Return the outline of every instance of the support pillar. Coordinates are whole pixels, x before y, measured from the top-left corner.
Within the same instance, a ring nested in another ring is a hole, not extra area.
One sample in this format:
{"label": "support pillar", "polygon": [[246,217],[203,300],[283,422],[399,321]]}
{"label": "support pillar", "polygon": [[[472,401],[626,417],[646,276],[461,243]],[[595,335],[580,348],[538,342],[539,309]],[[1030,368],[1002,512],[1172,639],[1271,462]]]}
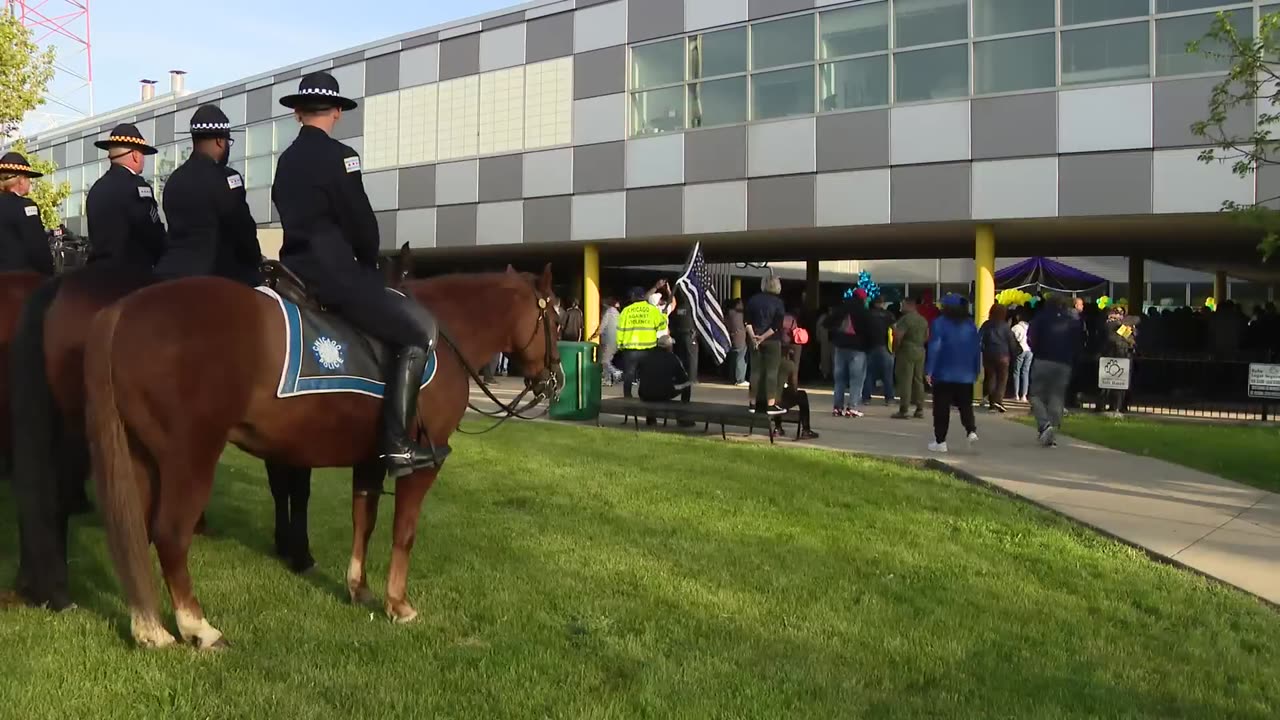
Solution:
{"label": "support pillar", "polygon": [[980,326],[989,318],[991,308],[995,301],[995,235],[991,225],[979,225],[976,232],[975,247],[975,286],[974,311],[976,323]]}
{"label": "support pillar", "polygon": [[1143,313],[1146,296],[1145,261],[1142,257],[1130,256],[1129,261],[1128,284],[1129,282],[1128,298],[1130,305],[1128,311],[1133,315],[1138,315]]}
{"label": "support pillar", "polygon": [[599,330],[601,312],[599,255],[597,246],[593,244],[586,244],[583,250],[583,298],[584,324],[584,337],[589,338]]}
{"label": "support pillar", "polygon": [[1223,271],[1219,271],[1215,273],[1214,280],[1213,295],[1216,307],[1221,307],[1224,302],[1228,299],[1228,279],[1227,274]]}
{"label": "support pillar", "polygon": [[731,277],[731,288],[730,299],[738,299],[742,297],[742,278],[737,276]]}
{"label": "support pillar", "polygon": [[820,279],[820,261],[816,260],[808,260],[806,264],[806,278],[805,307],[809,310],[818,310],[820,305],[820,294],[821,290]]}

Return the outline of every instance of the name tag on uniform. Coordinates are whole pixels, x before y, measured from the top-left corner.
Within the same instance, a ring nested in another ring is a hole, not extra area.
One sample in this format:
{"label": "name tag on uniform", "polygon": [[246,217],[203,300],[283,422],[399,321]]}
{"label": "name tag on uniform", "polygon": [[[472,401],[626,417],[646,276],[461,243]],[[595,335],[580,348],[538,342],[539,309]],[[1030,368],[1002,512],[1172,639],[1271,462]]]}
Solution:
{"label": "name tag on uniform", "polygon": [[33,216],[37,216],[39,211],[37,206],[26,206],[25,209],[25,215],[29,217]]}
{"label": "name tag on uniform", "polygon": [[359,172],[361,168],[360,163],[360,159],[357,155],[353,157],[349,157],[344,160],[345,168],[347,173]]}
{"label": "name tag on uniform", "polygon": [[143,186],[138,188],[138,193],[140,198],[153,198],[152,191],[150,187]]}
{"label": "name tag on uniform", "polygon": [[243,181],[240,175],[232,175],[227,177],[227,183],[230,189],[237,189],[243,187]]}

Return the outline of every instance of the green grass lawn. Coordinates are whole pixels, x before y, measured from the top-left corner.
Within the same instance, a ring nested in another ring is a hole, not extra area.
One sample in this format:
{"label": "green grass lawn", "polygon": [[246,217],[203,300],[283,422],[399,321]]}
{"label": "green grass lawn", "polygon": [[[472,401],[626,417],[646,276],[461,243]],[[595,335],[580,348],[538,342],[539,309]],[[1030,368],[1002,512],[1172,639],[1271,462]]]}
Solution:
{"label": "green grass lawn", "polygon": [[[208,519],[214,536],[197,540],[192,569],[204,608],[234,646],[224,653],[133,650],[97,523],[76,527],[73,569],[81,610],[57,617],[26,610],[0,613],[0,717],[22,718],[746,718],[1020,718],[1103,717],[1276,718],[1280,708],[1280,615],[1236,591],[1168,567],[1044,512],[936,473],[833,453],[752,446],[667,435],[533,424],[508,427],[480,439],[462,438],[424,513],[410,589],[421,620],[405,627],[347,604],[342,580],[349,551],[349,488],[346,472],[320,472],[313,498],[313,542],[320,566],[310,577],[295,577],[269,556],[271,505],[259,462],[234,452],[226,457]],[[375,540],[371,578],[380,596],[388,554],[389,496]],[[11,578],[15,567],[9,554],[0,558],[0,577]]]}
{"label": "green grass lawn", "polygon": [[[1139,455],[1147,456],[1182,465],[1273,492],[1280,492],[1280,426],[1249,426],[1182,421],[1164,421],[1129,416],[1122,419],[1109,419],[1096,413],[1072,413],[1065,419],[1063,433],[1087,442]],[[1023,419],[1029,426],[1035,423],[1030,419]]]}

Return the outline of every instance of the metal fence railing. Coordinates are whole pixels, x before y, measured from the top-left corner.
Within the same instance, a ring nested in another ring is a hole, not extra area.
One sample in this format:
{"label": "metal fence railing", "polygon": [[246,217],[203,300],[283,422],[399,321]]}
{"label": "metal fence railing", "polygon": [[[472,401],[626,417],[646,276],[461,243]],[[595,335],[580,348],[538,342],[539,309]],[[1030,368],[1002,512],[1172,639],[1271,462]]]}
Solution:
{"label": "metal fence railing", "polygon": [[[1131,412],[1180,417],[1242,421],[1275,421],[1280,408],[1280,402],[1268,401],[1249,397],[1248,388],[1249,368],[1252,363],[1265,363],[1273,360],[1264,352],[1256,357],[1236,356],[1229,359],[1220,359],[1205,355],[1176,355],[1140,356],[1134,358],[1131,376],[1131,387],[1126,397],[1126,409]],[[1098,400],[1095,393],[1087,393],[1081,398],[1086,406],[1095,407]]]}

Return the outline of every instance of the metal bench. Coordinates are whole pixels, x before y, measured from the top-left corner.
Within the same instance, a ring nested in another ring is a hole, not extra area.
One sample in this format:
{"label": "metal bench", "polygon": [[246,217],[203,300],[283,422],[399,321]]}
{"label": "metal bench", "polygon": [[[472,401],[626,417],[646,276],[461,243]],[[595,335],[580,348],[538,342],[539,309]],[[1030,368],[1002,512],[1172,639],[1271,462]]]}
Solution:
{"label": "metal bench", "polygon": [[[663,419],[664,428],[670,420],[704,423],[704,433],[709,431],[711,424],[718,424],[721,429],[722,439],[727,439],[726,426],[747,427],[749,436],[762,424],[768,429],[771,445],[778,434],[774,421],[796,425],[796,440],[800,438],[801,431],[799,414],[791,409],[785,415],[770,416],[753,413],[744,406],[733,404],[698,402],[683,403],[678,401],[662,402],[648,402],[635,398],[609,398],[602,401],[599,415],[622,416],[624,426],[631,419],[639,432],[641,417]],[[597,416],[597,426],[601,425],[600,416]]]}

